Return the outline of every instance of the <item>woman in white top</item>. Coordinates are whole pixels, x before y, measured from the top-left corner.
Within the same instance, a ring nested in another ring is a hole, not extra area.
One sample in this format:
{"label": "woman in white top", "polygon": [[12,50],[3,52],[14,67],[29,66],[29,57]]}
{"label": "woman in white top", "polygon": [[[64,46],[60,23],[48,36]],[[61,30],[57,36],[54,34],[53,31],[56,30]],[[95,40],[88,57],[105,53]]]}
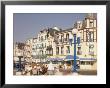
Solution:
{"label": "woman in white top", "polygon": [[54,67],[52,63],[51,63],[49,64],[48,65],[48,74],[50,75],[54,75]]}

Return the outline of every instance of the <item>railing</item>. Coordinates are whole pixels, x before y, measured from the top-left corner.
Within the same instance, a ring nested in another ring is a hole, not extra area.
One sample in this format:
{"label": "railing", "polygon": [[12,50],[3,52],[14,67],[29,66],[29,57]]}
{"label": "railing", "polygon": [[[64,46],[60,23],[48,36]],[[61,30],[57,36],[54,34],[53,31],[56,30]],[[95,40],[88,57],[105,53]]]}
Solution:
{"label": "railing", "polygon": [[36,49],[44,49],[46,47],[36,47]]}
{"label": "railing", "polygon": [[53,54],[45,54],[48,56],[53,56]]}
{"label": "railing", "polygon": [[93,57],[94,53],[92,50],[90,53],[89,51],[89,55],[92,55]]}
{"label": "railing", "polygon": [[52,50],[52,45],[48,45],[50,46],[47,46],[47,50]]}

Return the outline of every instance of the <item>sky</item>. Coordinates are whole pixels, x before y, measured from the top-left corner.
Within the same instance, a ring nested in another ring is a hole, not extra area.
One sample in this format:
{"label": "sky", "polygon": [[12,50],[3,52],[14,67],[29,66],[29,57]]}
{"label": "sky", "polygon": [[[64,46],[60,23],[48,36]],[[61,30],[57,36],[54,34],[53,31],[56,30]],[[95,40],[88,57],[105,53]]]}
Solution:
{"label": "sky", "polygon": [[26,42],[24,41],[30,38],[37,37],[37,34],[41,31],[39,30],[43,30],[45,28],[54,28],[52,27],[57,26],[59,28],[64,29],[62,30],[67,29],[73,27],[73,26],[76,21],[80,21],[84,20],[84,17],[88,14],[84,13],[14,13],[13,17],[14,19],[13,18],[14,23],[12,24],[14,24],[13,28],[14,42]]}

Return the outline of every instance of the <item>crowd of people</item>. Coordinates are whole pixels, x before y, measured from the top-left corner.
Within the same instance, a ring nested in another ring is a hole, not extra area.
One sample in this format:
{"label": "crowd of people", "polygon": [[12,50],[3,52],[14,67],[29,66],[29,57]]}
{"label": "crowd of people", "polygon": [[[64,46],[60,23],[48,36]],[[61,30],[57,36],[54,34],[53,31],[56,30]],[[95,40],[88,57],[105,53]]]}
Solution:
{"label": "crowd of people", "polygon": [[54,75],[55,71],[56,68],[58,68],[52,65],[54,64],[51,63],[49,64],[37,64],[33,66],[32,65],[28,65],[25,67],[25,71],[22,73],[25,75]]}
{"label": "crowd of people", "polygon": [[67,66],[67,64],[60,65],[56,65],[56,66],[51,63],[49,64],[41,64],[33,63],[35,64],[31,64],[25,65],[25,69],[22,73],[22,75],[55,75],[55,73],[59,71],[60,72],[64,72],[65,71],[66,72],[69,68],[69,72],[71,70],[71,66]]}

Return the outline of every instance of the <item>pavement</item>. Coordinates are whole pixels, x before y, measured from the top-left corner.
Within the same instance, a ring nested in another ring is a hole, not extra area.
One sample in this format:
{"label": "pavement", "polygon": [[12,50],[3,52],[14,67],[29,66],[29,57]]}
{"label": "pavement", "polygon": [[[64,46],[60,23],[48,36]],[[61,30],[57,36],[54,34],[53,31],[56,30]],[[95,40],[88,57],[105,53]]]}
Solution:
{"label": "pavement", "polygon": [[97,75],[97,70],[79,70],[78,74],[81,75]]}
{"label": "pavement", "polygon": [[[55,70],[55,75],[97,75],[97,70],[78,70],[78,74],[76,74],[72,72],[71,69],[68,69],[68,70],[63,70],[62,68],[60,69],[59,68],[56,68],[56,70]],[[22,74],[20,74],[20,72],[18,72],[15,68],[13,72],[13,75],[22,75]],[[36,66],[36,64],[35,63],[31,64],[32,67]],[[30,75],[30,73],[27,73],[23,75]],[[21,72],[22,73],[22,72]]]}
{"label": "pavement", "polygon": [[[88,70],[84,71],[78,71],[78,73],[70,72],[61,72],[59,71],[55,72],[55,75],[92,75],[90,76],[95,75],[97,75],[97,71],[94,70],[90,71],[86,71]],[[15,70],[13,75],[21,75],[21,73],[19,72],[15,72]],[[26,75],[30,75],[30,73],[26,73],[28,74],[24,74]]]}
{"label": "pavement", "polygon": [[95,75],[97,75],[97,71],[95,70],[79,70],[76,74],[75,72],[71,72],[71,70],[67,70],[63,71],[60,72],[58,68],[57,71],[55,74],[56,75],[92,75],[90,76]]}
{"label": "pavement", "polygon": [[55,75],[63,75],[63,73],[58,70],[60,69],[56,69]]}

